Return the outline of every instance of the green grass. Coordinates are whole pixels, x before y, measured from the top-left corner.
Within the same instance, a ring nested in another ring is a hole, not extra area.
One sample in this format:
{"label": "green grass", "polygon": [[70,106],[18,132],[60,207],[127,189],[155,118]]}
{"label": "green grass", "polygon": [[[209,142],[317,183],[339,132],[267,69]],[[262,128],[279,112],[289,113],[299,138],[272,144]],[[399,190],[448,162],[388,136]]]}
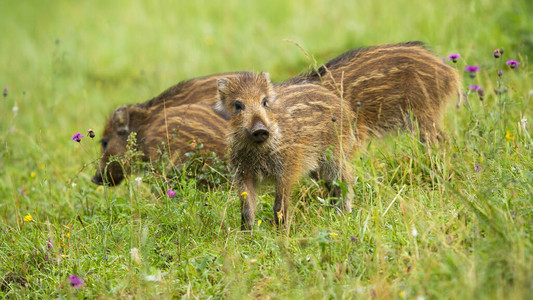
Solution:
{"label": "green grass", "polygon": [[[533,164],[531,68],[527,59],[533,55],[533,7],[529,1],[348,1],[339,3],[316,1],[175,1],[135,3],[128,1],[0,1],[0,88],[8,87],[8,95],[0,99],[0,295],[6,298],[127,298],[211,298],[373,298],[516,299],[532,297],[533,289]],[[339,216],[321,197],[321,191],[313,181],[303,180],[294,193],[293,214],[286,231],[278,234],[272,223],[273,187],[265,186],[256,218],[262,221],[252,236],[240,234],[238,195],[227,184],[210,191],[198,188],[195,181],[184,177],[171,180],[148,173],[138,173],[144,180],[138,188],[133,178],[117,188],[98,188],[90,182],[100,147],[87,137],[79,144],[70,140],[72,134],[94,128],[98,136],[110,111],[118,105],[145,101],[179,81],[201,75],[238,70],[268,71],[277,82],[304,71],[312,63],[298,48],[283,39],[299,42],[320,64],[353,47],[413,40],[426,41],[440,57],[460,52],[459,71],[467,64],[478,64],[483,68],[474,81],[465,76],[464,85],[476,83],[486,88],[485,100],[481,103],[474,94],[459,111],[450,105],[443,123],[449,142],[428,148],[419,144],[416,137],[404,133],[368,143],[353,161],[356,173],[354,213]],[[497,83],[496,70],[504,68],[503,84],[509,91],[499,97],[492,92]],[[68,276],[75,274],[83,278],[84,286],[78,290],[69,285]],[[175,187],[177,198],[167,198],[157,187]],[[522,64],[516,71],[502,65],[507,59],[517,59]],[[500,61],[492,58],[492,50],[504,46],[505,52]],[[132,259],[131,248],[139,248],[140,260]],[[28,213],[34,221],[22,221]]]}

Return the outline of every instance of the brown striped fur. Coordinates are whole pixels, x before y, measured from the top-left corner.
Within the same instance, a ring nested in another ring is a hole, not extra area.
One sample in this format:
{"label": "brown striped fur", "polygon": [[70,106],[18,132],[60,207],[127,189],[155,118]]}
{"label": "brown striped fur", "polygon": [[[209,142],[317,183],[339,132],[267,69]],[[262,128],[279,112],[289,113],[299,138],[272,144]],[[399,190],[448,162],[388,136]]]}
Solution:
{"label": "brown striped fur", "polygon": [[317,70],[300,78],[295,78],[293,82],[304,80],[320,82],[326,87],[350,102],[353,108],[368,127],[373,134],[380,135],[385,132],[396,131],[400,129],[411,129],[415,127],[410,120],[415,120],[420,132],[421,141],[443,138],[439,126],[439,122],[448,101],[455,96],[461,99],[460,82],[458,72],[426,49],[421,42],[409,42],[400,44],[384,45],[351,50],[327,62]]}
{"label": "brown striped fur", "polygon": [[[193,151],[195,146],[189,142],[194,139],[199,143],[203,143],[204,147],[201,151],[215,152],[219,157],[223,156],[225,147],[224,138],[226,121],[214,112],[211,106],[203,104],[184,104],[184,105],[166,108],[162,113],[159,107],[145,108],[139,105],[121,106],[113,112],[106,125],[102,140],[102,157],[97,171],[92,181],[97,184],[107,183],[111,185],[119,184],[124,179],[124,174],[128,172],[128,167],[125,171],[118,162],[113,161],[109,163],[111,156],[121,158],[127,149],[127,138],[131,132],[137,132],[137,149],[143,153],[142,160],[147,161],[157,160],[161,155],[160,150],[167,150],[171,156],[171,161],[176,164],[180,163],[184,153]],[[169,148],[162,149],[162,143]]]}
{"label": "brown striped fur", "polygon": [[[143,103],[119,107],[111,115],[107,122],[101,139],[102,143],[102,158],[98,169],[92,181],[101,185],[106,177],[109,184],[114,185],[120,183],[123,179],[124,170],[118,163],[113,162],[107,167],[108,171],[107,177],[102,176],[111,156],[121,156],[126,152],[127,136],[132,132],[137,132],[137,139],[141,144],[140,150],[144,152],[144,160],[152,160],[158,157],[156,149],[161,142],[166,141],[166,127],[162,122],[166,120],[170,122],[168,129],[171,134],[173,124],[176,128],[179,122],[183,123],[180,127],[180,139],[173,147],[177,148],[170,154],[178,156],[191,150],[187,150],[183,143],[190,140],[196,133],[202,138],[207,150],[216,152],[221,158],[225,143],[219,130],[225,126],[228,117],[214,111],[206,111],[216,103],[217,88],[216,79],[222,77],[231,78],[240,72],[215,74],[183,81],[173,86],[154,98]],[[205,104],[201,106],[180,107],[192,103]],[[194,126],[188,126],[189,118],[196,121]],[[208,127],[217,122],[217,130]],[[126,127],[119,125],[124,122],[129,123]],[[209,133],[220,135],[209,137]],[[202,131],[207,124],[208,130]],[[198,118],[202,114],[205,119]],[[149,137],[149,143],[144,139]],[[152,124],[157,122],[157,126]]]}
{"label": "brown striped fur", "polygon": [[[351,166],[347,161],[354,147],[358,142],[350,122],[354,117],[349,105],[345,103],[332,92],[314,83],[282,84],[275,87],[271,84],[267,73],[256,74],[246,73],[231,79],[222,78],[218,80],[219,92],[218,108],[232,115],[229,122],[228,145],[230,164],[234,171],[234,179],[241,195],[242,230],[251,230],[254,223],[258,185],[264,180],[274,180],[276,184],[276,198],[274,206],[274,216],[278,226],[286,217],[292,187],[302,175],[317,173],[332,186],[332,182],[337,179],[347,182],[353,181]],[[342,195],[340,189],[332,189],[332,195],[341,198],[341,207],[348,211],[351,209],[351,200],[353,193]]]}
{"label": "brown striped fur", "polygon": [[233,73],[224,73],[214,74],[183,81],[169,88],[157,96],[145,102],[146,103],[137,104],[139,107],[152,109],[152,113],[159,113],[165,108],[193,103],[201,103],[209,105],[214,105],[216,102],[216,94],[217,92],[216,79],[222,77],[231,78],[243,72],[235,72]]}

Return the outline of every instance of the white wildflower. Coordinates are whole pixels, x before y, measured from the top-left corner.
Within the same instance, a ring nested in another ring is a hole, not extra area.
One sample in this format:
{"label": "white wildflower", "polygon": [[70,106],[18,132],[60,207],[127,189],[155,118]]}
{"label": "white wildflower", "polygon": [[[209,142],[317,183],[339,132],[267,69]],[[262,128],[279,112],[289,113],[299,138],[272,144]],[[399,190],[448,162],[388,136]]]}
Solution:
{"label": "white wildflower", "polygon": [[412,236],[415,237],[418,235],[418,232],[416,228],[414,226],[411,232]]}
{"label": "white wildflower", "polygon": [[131,258],[135,263],[139,264],[141,263],[141,259],[140,252],[138,248],[133,248],[130,250]]}

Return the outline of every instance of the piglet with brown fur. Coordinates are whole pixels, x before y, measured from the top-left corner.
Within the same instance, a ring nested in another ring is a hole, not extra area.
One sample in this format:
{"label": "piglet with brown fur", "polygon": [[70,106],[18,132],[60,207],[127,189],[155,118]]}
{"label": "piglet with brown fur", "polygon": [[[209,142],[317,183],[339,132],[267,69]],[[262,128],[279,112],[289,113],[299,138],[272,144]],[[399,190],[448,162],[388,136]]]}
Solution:
{"label": "piglet with brown fur", "polygon": [[352,123],[354,116],[348,104],[344,102],[331,91],[313,83],[281,84],[274,87],[270,81],[268,73],[245,73],[233,78],[218,78],[218,94],[219,100],[217,109],[231,114],[227,139],[230,164],[234,172],[234,180],[241,196],[242,230],[252,230],[254,221],[259,184],[267,179],[275,182],[276,190],[274,209],[275,222],[279,225],[286,218],[293,185],[304,175],[316,173],[332,187],[332,195],[341,198],[341,207],[346,211],[351,211],[352,192],[344,193],[337,187],[333,187],[333,181],[338,179],[344,182],[352,183],[353,179],[351,166],[348,161],[355,146],[359,141]]}
{"label": "piglet with brown fur", "polygon": [[137,143],[136,148],[143,153],[142,160],[151,161],[158,159],[162,152],[168,151],[173,163],[177,164],[184,160],[183,155],[196,149],[192,140],[204,145],[202,151],[215,152],[219,157],[223,157],[225,146],[224,140],[226,121],[214,112],[211,106],[200,104],[187,104],[179,106],[170,107],[159,112],[159,107],[146,108],[141,105],[122,106],[116,109],[108,120],[101,140],[102,148],[102,157],[95,175],[92,180],[96,184],[118,185],[124,179],[124,175],[130,172],[127,164],[124,169],[122,164],[110,158],[114,157],[119,160],[123,157],[128,145],[127,140],[130,133],[135,132]]}

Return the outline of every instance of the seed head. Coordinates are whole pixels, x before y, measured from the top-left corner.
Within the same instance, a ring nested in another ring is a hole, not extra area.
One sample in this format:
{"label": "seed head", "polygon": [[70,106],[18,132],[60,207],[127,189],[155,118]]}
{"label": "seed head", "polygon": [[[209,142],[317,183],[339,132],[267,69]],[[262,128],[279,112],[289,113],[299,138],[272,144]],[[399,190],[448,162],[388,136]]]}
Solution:
{"label": "seed head", "polygon": [[469,89],[476,91],[481,101],[484,99],[484,92],[483,88],[477,85],[469,85]]}
{"label": "seed head", "polygon": [[95,136],[95,132],[91,129],[89,129],[88,132],[88,134],[90,138],[94,138]]}
{"label": "seed head", "polygon": [[507,93],[508,89],[507,91],[507,88],[500,89],[496,89],[495,87],[494,91],[497,95],[501,95],[502,94]]}
{"label": "seed head", "polygon": [[484,91],[482,87],[479,87],[477,90],[478,95],[481,101],[485,100],[484,99]]}

